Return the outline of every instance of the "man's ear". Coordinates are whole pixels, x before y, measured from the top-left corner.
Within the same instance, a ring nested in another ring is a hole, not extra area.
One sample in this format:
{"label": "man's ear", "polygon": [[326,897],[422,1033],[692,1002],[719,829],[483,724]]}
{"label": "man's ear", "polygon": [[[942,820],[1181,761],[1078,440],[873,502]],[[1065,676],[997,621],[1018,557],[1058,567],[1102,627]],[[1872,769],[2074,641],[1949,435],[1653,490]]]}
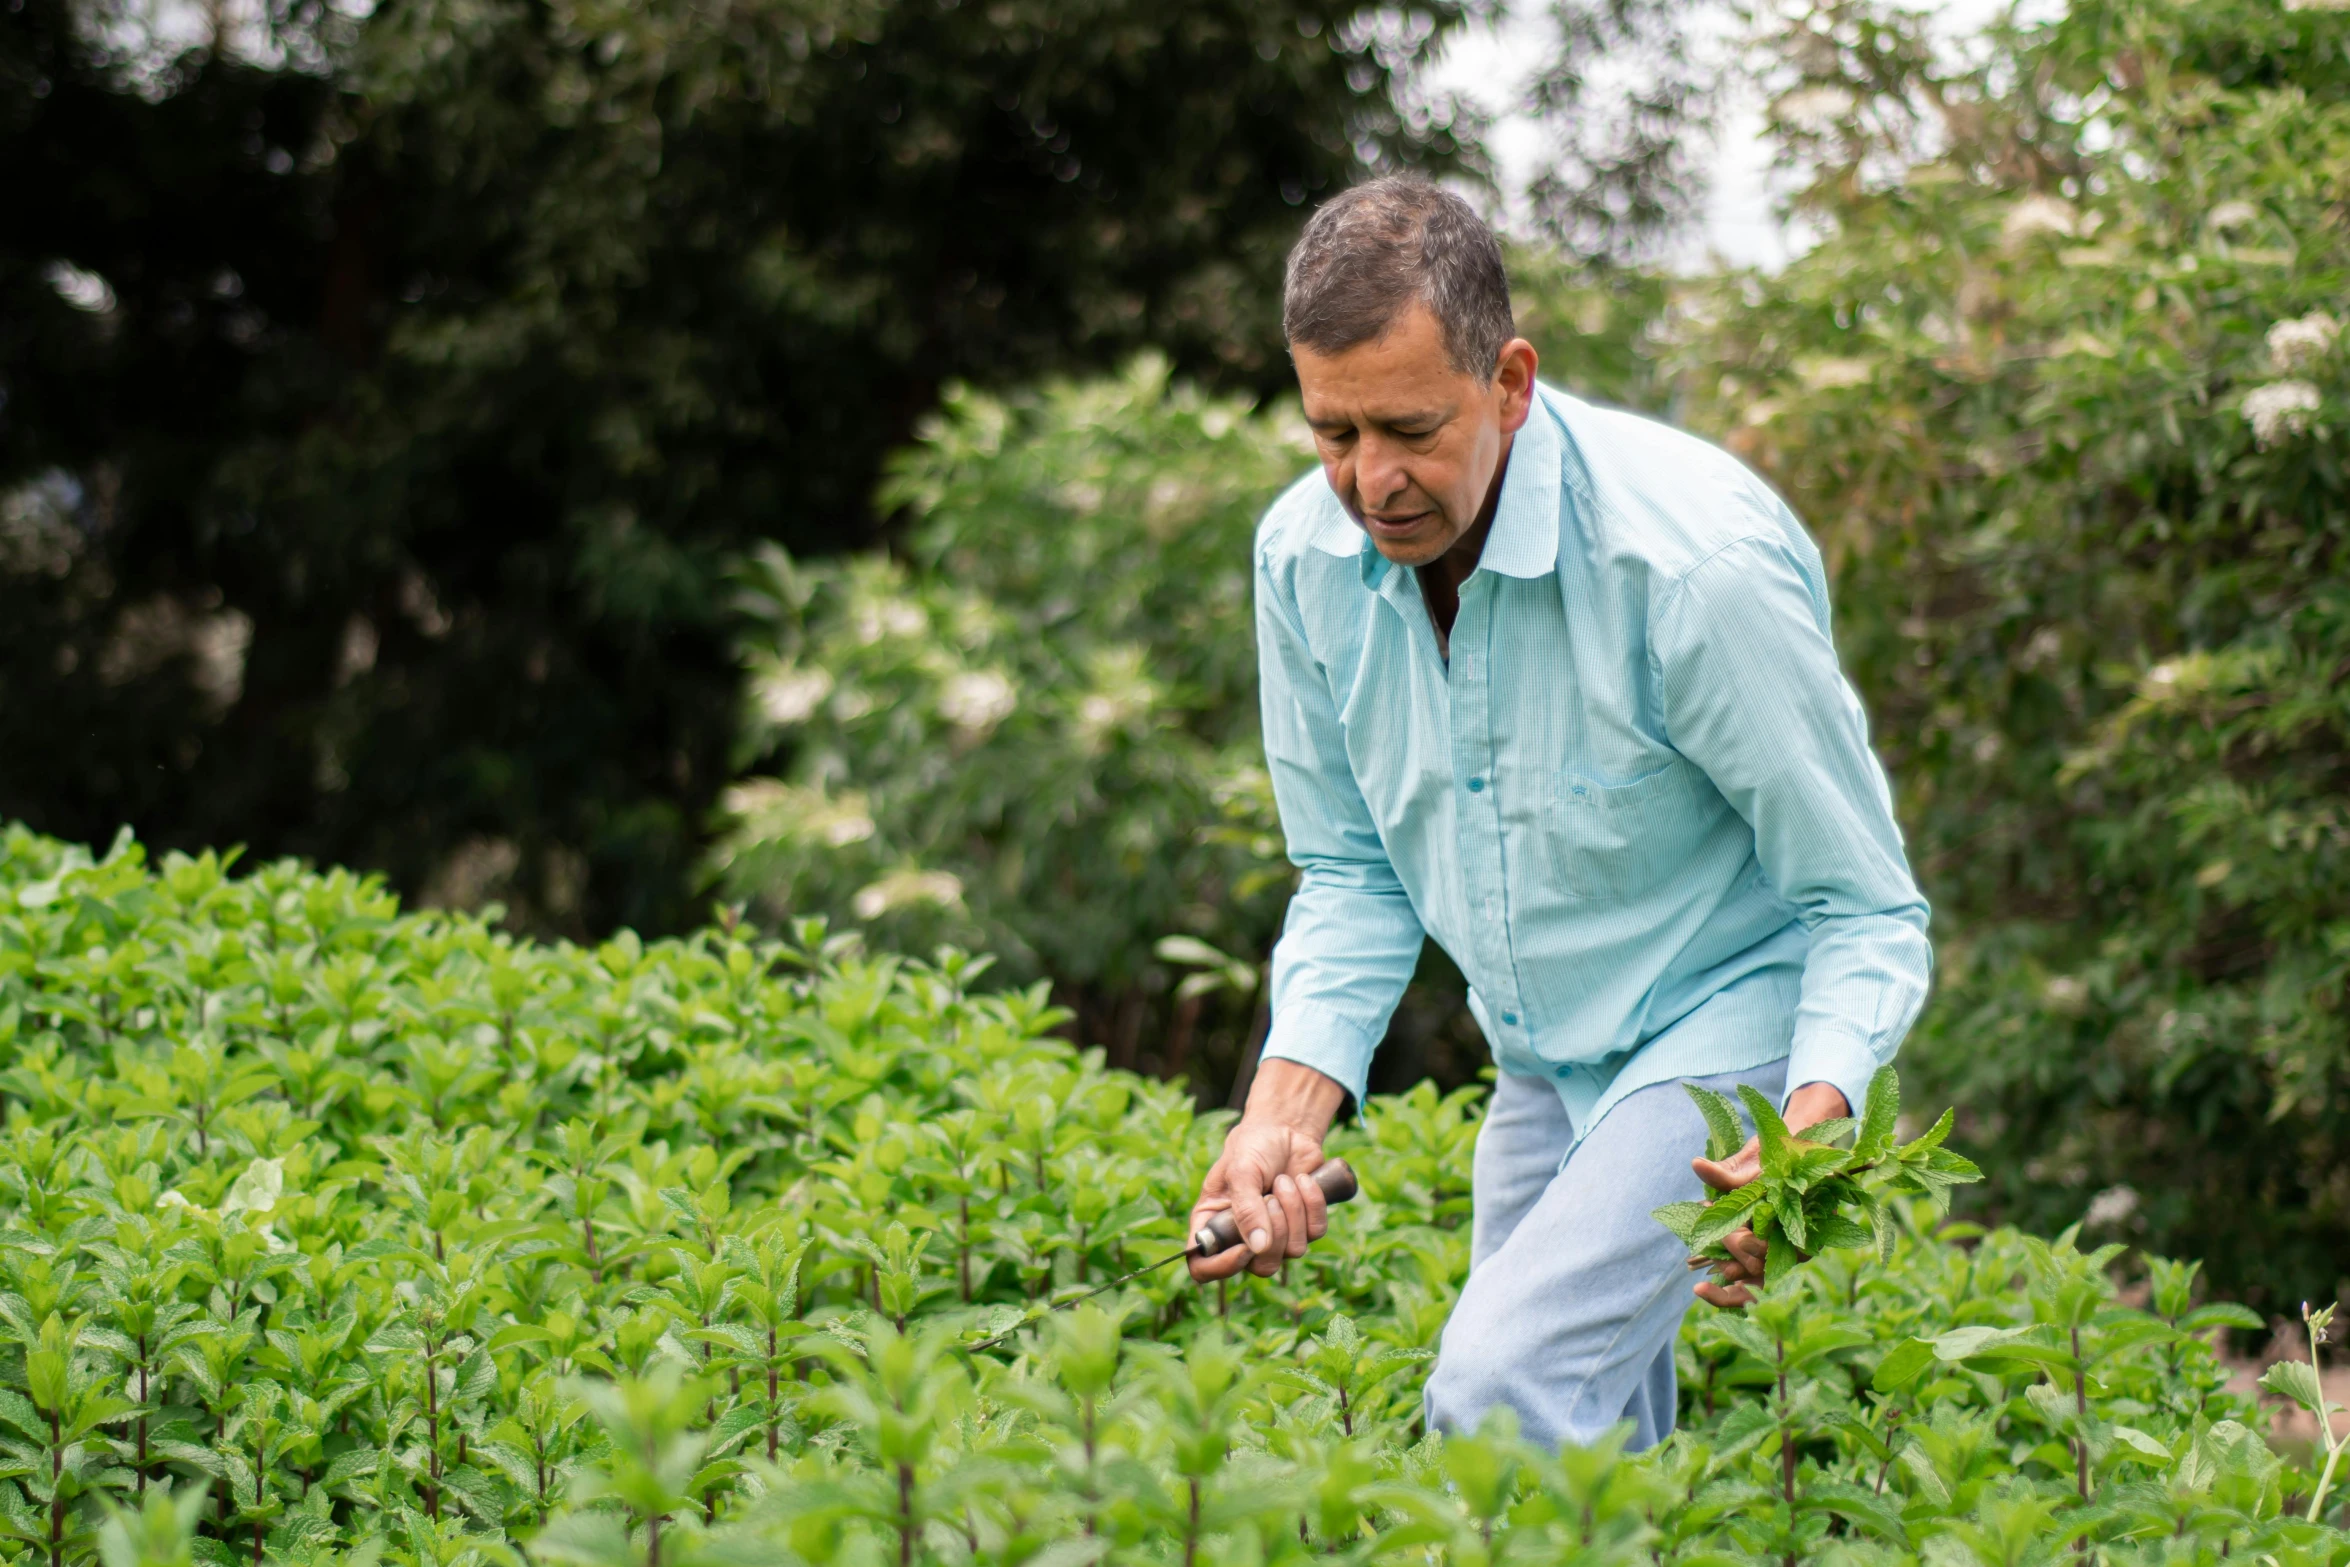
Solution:
{"label": "man's ear", "polygon": [[1505,433],[1514,433],[1523,426],[1530,412],[1538,368],[1538,354],[1532,344],[1522,338],[1513,338],[1503,346],[1497,360],[1494,383],[1501,395],[1500,426]]}

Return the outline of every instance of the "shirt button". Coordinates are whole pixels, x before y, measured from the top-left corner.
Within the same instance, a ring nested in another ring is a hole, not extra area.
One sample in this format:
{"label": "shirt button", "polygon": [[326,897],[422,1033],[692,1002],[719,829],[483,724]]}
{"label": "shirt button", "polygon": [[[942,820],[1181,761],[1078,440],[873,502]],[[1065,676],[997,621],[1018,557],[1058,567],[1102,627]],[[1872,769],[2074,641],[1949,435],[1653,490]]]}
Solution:
{"label": "shirt button", "polygon": [[1482,792],[1486,784],[1482,776],[1470,778],[1466,784],[1471,793]]}
{"label": "shirt button", "polygon": [[1570,1077],[1575,1069],[1570,1065],[1563,1065],[1556,1068],[1555,1075],[1562,1080]]}
{"label": "shirt button", "polygon": [[1516,1026],[1519,1020],[1517,1015],[1513,1012],[1505,1012],[1502,1016],[1502,1020],[1505,1025]]}

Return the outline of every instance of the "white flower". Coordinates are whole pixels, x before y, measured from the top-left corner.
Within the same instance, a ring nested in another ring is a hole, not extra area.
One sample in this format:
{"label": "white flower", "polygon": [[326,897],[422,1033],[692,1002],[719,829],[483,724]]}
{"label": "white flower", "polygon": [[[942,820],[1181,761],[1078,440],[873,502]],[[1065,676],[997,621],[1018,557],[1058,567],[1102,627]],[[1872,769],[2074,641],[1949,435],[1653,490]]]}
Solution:
{"label": "white flower", "polygon": [[1821,84],[1799,88],[1784,95],[1772,106],[1779,122],[1799,131],[1813,135],[1824,135],[1852,110],[1856,100],[1850,90],[1836,85]]}
{"label": "white flower", "polygon": [[2283,438],[2301,435],[2308,430],[2311,415],[2322,405],[2322,397],[2317,387],[2306,381],[2288,380],[2257,387],[2243,398],[2242,412],[2252,426],[2257,444],[2264,449]]}
{"label": "white flower", "polygon": [[2140,1195],[2128,1185],[2116,1185],[2096,1194],[2090,1203],[2084,1222],[2085,1227],[2092,1228],[2117,1225],[2129,1219],[2138,1209]]}
{"label": "white flower", "polygon": [[44,270],[45,277],[57,294],[75,308],[91,314],[104,314],[115,310],[117,297],[105,277],[60,260],[51,262]]}
{"label": "white flower", "polygon": [[2011,207],[2002,223],[2002,237],[2011,242],[2018,242],[2035,235],[2046,234],[2070,237],[2079,232],[2078,214],[2071,204],[2059,198],[2042,193],[2033,193],[2023,197]]}
{"label": "white flower", "polygon": [[2068,975],[2051,977],[2043,987],[2044,998],[2051,1007],[2060,1011],[2073,1011],[2081,1007],[2087,999],[2087,986],[2079,977]]}
{"label": "white flower", "polygon": [[758,681],[754,693],[760,712],[772,723],[785,726],[797,725],[809,719],[835,686],[828,671],[778,668]]}
{"label": "white flower", "polygon": [[906,869],[895,872],[860,889],[852,900],[853,911],[859,919],[871,921],[894,909],[925,903],[947,908],[961,907],[962,883],[949,872]]}
{"label": "white flower", "polygon": [[875,823],[864,814],[843,812],[838,814],[821,828],[821,835],[829,847],[840,848],[872,838],[876,829]]}
{"label": "white flower", "polygon": [[784,809],[792,800],[795,792],[786,784],[771,778],[758,778],[731,785],[720,796],[720,809],[727,817],[748,818],[768,815]]}
{"label": "white flower", "polygon": [[2256,220],[2259,214],[2253,202],[2238,199],[2224,202],[2213,208],[2207,218],[2207,223],[2213,230],[2223,232],[2247,226]]}
{"label": "white flower", "polygon": [[975,733],[984,733],[1011,713],[1017,705],[1016,689],[1008,676],[993,670],[958,672],[943,683],[938,700],[938,709],[943,717],[960,729]]}
{"label": "white flower", "polygon": [[921,634],[928,628],[928,618],[918,606],[894,598],[877,602],[869,601],[859,605],[854,618],[854,629],[860,643],[870,646],[888,636],[911,638]]}
{"label": "white flower", "polygon": [[2266,339],[2273,367],[2281,373],[2308,369],[2321,360],[2339,337],[2340,324],[2323,312],[2314,312],[2304,317],[2278,322],[2269,329]]}
{"label": "white flower", "polygon": [[2300,11],[2337,11],[2350,10],[2350,0],[2284,0],[2284,9],[2289,12]]}
{"label": "white flower", "polygon": [[1130,682],[1107,689],[1089,692],[1078,702],[1076,730],[1081,744],[1089,751],[1099,752],[1113,736],[1150,712],[1153,705],[1153,691],[1141,682]]}
{"label": "white flower", "polygon": [[1842,389],[1865,385],[1873,378],[1873,367],[1868,360],[1855,358],[1813,357],[1799,362],[1795,367],[1798,378],[1807,389],[1818,391]]}
{"label": "white flower", "polygon": [[737,823],[737,841],[817,841],[836,849],[869,839],[877,832],[863,795],[854,791],[830,798],[820,790],[791,785],[772,778],[750,779],[730,787],[721,795],[721,810]]}

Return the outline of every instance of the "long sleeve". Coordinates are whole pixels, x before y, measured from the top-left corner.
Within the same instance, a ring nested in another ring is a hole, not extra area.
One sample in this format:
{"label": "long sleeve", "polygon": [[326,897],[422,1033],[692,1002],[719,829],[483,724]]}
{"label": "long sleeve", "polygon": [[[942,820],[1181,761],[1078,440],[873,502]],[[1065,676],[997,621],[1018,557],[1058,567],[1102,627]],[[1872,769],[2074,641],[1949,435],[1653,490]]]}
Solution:
{"label": "long sleeve", "polygon": [[1256,600],[1263,738],[1288,854],[1301,873],[1272,962],[1271,1022],[1263,1056],[1297,1061],[1336,1080],[1362,1101],[1371,1060],[1419,958],[1425,935],[1351,771],[1326,678],[1309,648],[1295,607],[1260,557]]}
{"label": "long sleeve", "polygon": [[1810,936],[1787,1079],[1790,1090],[1813,1080],[1836,1085],[1859,1114],[1869,1079],[1896,1051],[1925,998],[1931,967],[1927,909],[1906,861],[1885,775],[1870,749],[1861,704],[1838,668],[1815,557],[1807,563],[1788,542],[1752,537],[1719,550],[1665,590],[1651,618],[1651,649],[1661,681],[1670,743],[1700,767],[1753,829],[1761,865],[1776,893],[1794,905]]}

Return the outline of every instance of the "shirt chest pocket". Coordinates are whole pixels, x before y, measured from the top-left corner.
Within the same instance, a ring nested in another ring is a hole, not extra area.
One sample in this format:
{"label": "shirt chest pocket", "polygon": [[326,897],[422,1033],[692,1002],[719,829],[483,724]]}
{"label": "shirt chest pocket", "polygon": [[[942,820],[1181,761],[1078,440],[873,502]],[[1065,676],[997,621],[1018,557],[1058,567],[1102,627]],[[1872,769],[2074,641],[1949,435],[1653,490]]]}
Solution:
{"label": "shirt chest pocket", "polygon": [[1699,825],[1693,792],[1693,767],[1678,759],[1659,770],[1626,783],[1611,784],[1572,770],[1556,773],[1542,829],[1554,894],[1572,900],[1621,900],[1641,895],[1669,876],[1689,856]]}

